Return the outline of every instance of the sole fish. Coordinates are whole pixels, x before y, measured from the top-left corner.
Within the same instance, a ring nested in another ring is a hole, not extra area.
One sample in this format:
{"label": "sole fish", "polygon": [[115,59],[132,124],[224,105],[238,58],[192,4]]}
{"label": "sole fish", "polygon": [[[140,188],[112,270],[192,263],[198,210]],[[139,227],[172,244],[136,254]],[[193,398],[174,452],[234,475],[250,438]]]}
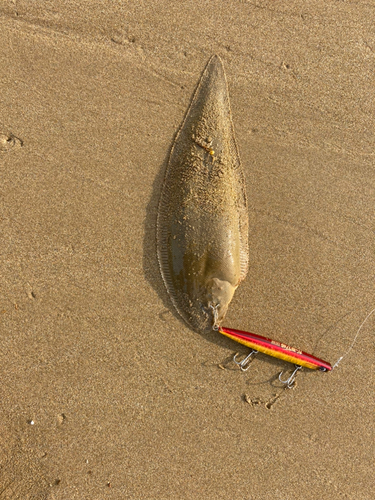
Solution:
{"label": "sole fish", "polygon": [[226,78],[222,61],[216,54],[209,61],[204,71],[184,120],[172,147],[159,203],[157,226],[157,253],[162,276],[174,306],[185,321],[196,331],[206,331],[220,327],[237,286],[245,278],[248,268],[248,216],[244,177],[234,134]]}

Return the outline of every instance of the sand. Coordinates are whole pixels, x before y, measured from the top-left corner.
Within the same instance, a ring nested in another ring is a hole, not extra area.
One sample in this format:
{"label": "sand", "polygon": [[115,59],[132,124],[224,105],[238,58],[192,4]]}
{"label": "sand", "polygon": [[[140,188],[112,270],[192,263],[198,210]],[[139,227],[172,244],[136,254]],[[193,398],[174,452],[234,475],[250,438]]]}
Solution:
{"label": "sand", "polygon": [[374,496],[374,314],[363,327],[351,352],[331,374],[302,370],[293,389],[284,389],[277,376],[292,365],[259,354],[245,374],[231,362],[234,352],[247,353],[247,349],[218,334],[201,335],[190,330],[174,311],[158,270],[155,239],[156,212],[169,151],[203,69],[213,53],[225,61],[234,125],[247,183],[250,227],[250,270],[232,302],[224,325],[273,337],[334,363],[348,348],[361,322],[375,305],[374,258],[374,63],[375,57],[374,4],[363,1],[174,1],[8,1],[0,5],[0,165],[1,173],[0,322],[0,499],[148,499],[341,499],[371,500]]}

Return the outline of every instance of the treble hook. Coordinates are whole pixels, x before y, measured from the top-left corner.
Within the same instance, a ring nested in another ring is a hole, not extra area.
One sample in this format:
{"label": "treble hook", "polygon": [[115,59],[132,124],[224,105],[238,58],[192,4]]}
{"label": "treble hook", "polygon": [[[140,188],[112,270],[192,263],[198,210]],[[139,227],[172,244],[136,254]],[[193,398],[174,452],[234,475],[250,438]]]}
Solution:
{"label": "treble hook", "polygon": [[299,365],[295,365],[295,369],[294,370],[287,380],[282,380],[281,377],[283,373],[283,371],[281,372],[280,373],[278,378],[281,383],[286,384],[286,387],[290,389],[294,386],[296,375],[297,371],[301,369],[303,367]]}
{"label": "treble hook", "polygon": [[250,367],[251,362],[250,364],[251,357],[256,355],[259,352],[256,350],[252,350],[242,361],[238,361],[236,360],[238,353],[234,355],[233,361],[240,367],[241,371],[246,372]]}

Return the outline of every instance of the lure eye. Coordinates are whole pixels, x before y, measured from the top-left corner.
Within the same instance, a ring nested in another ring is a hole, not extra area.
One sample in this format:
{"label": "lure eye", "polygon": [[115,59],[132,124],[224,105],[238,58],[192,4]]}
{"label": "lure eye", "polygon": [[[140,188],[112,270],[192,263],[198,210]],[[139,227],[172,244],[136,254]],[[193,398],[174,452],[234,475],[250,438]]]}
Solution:
{"label": "lure eye", "polygon": [[323,367],[319,367],[319,370],[325,372],[327,371],[327,368]]}

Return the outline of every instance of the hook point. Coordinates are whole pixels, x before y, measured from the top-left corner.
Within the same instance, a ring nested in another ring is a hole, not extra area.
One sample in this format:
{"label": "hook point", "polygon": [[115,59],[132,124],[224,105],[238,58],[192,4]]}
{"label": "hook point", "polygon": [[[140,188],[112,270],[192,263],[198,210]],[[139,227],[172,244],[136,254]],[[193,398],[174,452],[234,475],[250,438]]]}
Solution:
{"label": "hook point", "polygon": [[237,361],[236,359],[238,355],[238,353],[236,353],[233,359],[234,363],[238,365],[243,372],[247,371],[250,367],[251,361],[252,361],[252,357],[256,355],[259,352],[255,350],[253,350],[241,361]]}
{"label": "hook point", "polygon": [[293,388],[294,384],[295,384],[296,374],[301,368],[302,370],[302,366],[298,365],[295,365],[295,369],[294,370],[287,380],[282,380],[281,377],[284,371],[280,372],[279,377],[278,377],[280,382],[286,385],[286,388],[290,388],[289,389]]}

